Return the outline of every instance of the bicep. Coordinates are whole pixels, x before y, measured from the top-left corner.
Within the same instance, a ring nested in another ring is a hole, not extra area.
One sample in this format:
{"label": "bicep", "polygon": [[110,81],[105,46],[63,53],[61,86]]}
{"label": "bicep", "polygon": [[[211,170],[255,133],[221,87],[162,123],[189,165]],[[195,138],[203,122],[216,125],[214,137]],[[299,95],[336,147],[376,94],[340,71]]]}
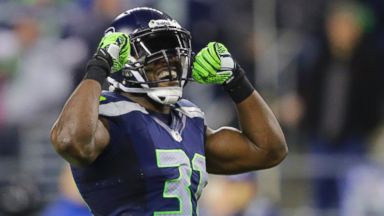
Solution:
{"label": "bicep", "polygon": [[209,173],[220,174],[234,174],[260,169],[267,168],[265,162],[268,156],[267,152],[253,144],[242,132],[234,128],[228,127],[223,127],[217,130],[213,130],[207,127],[206,134],[205,150],[207,165],[207,170]]}
{"label": "bicep", "polygon": [[88,144],[76,144],[74,145],[66,151],[60,153],[67,161],[73,165],[81,166],[85,166],[91,164],[102,152],[109,143],[110,136],[108,128],[109,128],[108,122],[105,118],[100,117],[97,124],[94,135],[93,136]]}

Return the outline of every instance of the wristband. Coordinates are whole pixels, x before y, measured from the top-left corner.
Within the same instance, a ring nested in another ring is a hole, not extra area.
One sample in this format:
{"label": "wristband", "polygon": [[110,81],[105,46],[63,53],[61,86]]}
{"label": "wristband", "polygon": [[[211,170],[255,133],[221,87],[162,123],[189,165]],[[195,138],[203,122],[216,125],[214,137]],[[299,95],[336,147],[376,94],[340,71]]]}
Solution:
{"label": "wristband", "polygon": [[100,67],[93,66],[88,68],[86,74],[84,78],[84,80],[87,79],[91,79],[96,81],[100,83],[101,86],[103,86],[103,84],[107,76],[107,71]]}
{"label": "wristband", "polygon": [[84,78],[85,79],[91,79],[95,80],[100,83],[101,87],[103,84],[106,78],[110,73],[111,68],[112,60],[109,55],[107,55],[101,50],[99,50],[91,60],[87,63],[86,70],[86,74]]}
{"label": "wristband", "polygon": [[237,64],[234,73],[238,75],[237,76],[235,75],[232,79],[231,81],[224,85],[224,88],[235,103],[239,103],[246,99],[247,97],[251,95],[254,90],[254,88],[245,75],[245,73],[243,69],[238,65]]}

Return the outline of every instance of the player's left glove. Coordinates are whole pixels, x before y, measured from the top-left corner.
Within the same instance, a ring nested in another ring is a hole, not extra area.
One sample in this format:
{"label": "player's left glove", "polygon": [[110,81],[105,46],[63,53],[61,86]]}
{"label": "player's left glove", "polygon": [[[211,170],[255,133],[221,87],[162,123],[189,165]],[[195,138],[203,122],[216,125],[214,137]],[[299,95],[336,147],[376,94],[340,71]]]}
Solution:
{"label": "player's left glove", "polygon": [[223,44],[216,42],[210,42],[207,46],[200,51],[196,56],[193,64],[192,75],[193,79],[199,83],[204,84],[222,84],[233,100],[237,103],[241,102],[246,98],[252,93],[254,89],[246,77],[243,69],[234,60],[228,50]]}
{"label": "player's left glove", "polygon": [[223,44],[215,42],[210,42],[207,46],[200,51],[196,56],[193,65],[192,75],[193,79],[199,83],[204,84],[222,84],[233,76],[233,71],[235,67],[234,61],[231,55]]}

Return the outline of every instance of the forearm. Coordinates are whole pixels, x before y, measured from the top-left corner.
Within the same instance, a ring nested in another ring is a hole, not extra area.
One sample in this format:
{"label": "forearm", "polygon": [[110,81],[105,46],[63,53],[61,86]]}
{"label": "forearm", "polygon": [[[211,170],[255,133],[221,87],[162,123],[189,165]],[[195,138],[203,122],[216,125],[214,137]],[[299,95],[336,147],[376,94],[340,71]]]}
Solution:
{"label": "forearm", "polygon": [[287,147],[283,133],[279,124],[274,114],[261,96],[253,87],[247,78],[243,69],[238,64],[234,71],[237,75],[228,84],[224,85],[225,89],[236,104],[238,110],[240,123],[243,133],[250,142],[258,151],[254,152],[264,152],[267,157],[269,162],[273,165],[281,161],[287,153]]}
{"label": "forearm", "polygon": [[282,130],[275,116],[269,107],[257,91],[253,91],[253,93],[244,100],[236,104],[238,112],[239,117],[240,125],[242,129],[242,133],[260,150],[265,151],[271,158],[271,159],[275,158],[279,161],[284,158],[287,153],[288,149],[286,143]]}

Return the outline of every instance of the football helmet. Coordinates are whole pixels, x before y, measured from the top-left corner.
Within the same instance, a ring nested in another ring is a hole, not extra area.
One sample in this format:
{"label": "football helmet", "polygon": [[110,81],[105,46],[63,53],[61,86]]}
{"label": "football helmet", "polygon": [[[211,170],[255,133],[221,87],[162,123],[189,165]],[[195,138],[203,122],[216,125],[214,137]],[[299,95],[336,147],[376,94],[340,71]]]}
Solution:
{"label": "football helmet", "polygon": [[179,23],[168,15],[158,10],[145,7],[140,7],[126,11],[118,16],[114,20],[105,33],[114,32],[121,32],[129,35],[131,46],[131,51],[128,62],[120,71],[111,74],[107,79],[113,89],[118,89],[124,92],[147,94],[149,98],[161,104],[175,104],[182,96],[182,91],[184,86],[190,77],[191,71],[191,58],[192,54],[191,47],[191,37],[190,32],[181,27]]}

